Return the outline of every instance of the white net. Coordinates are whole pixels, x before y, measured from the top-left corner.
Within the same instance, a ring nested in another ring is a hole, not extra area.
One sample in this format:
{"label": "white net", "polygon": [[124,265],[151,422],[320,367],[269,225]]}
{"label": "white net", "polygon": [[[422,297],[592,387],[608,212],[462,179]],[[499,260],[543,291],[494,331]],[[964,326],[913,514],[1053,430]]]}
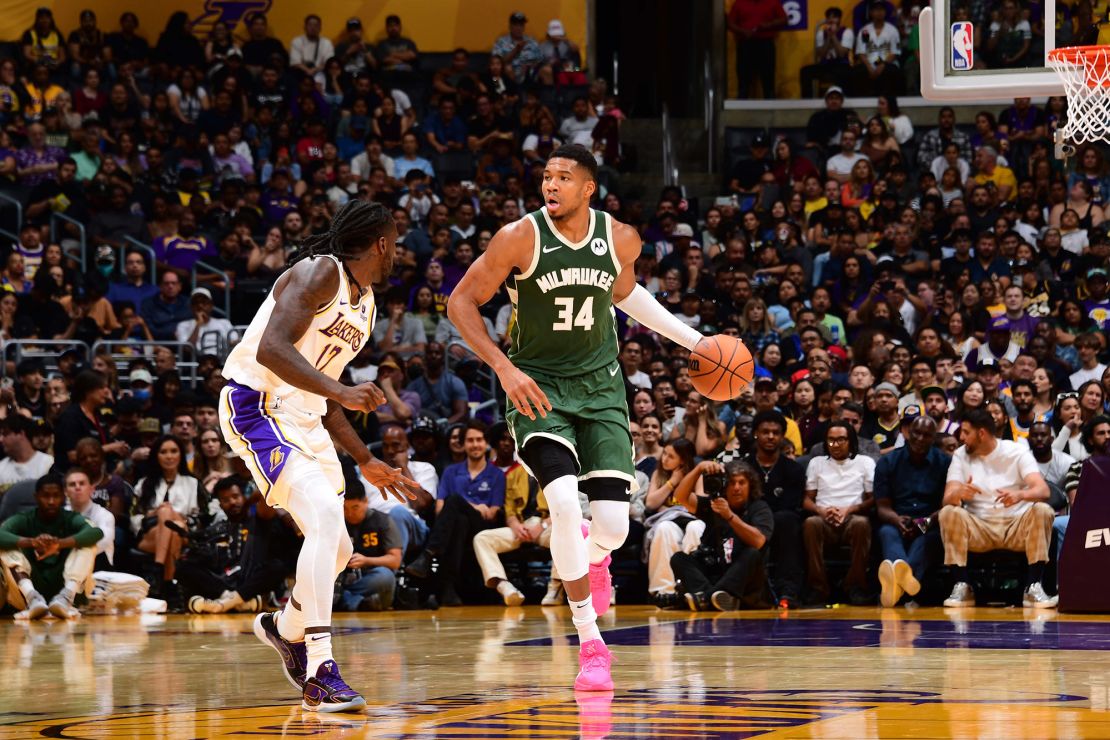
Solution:
{"label": "white net", "polygon": [[1099,141],[1110,142],[1110,46],[1084,46],[1056,49],[1049,52],[1049,63],[1058,74],[1064,84],[1068,102],[1067,120],[1058,130],[1064,141],[1074,146]]}

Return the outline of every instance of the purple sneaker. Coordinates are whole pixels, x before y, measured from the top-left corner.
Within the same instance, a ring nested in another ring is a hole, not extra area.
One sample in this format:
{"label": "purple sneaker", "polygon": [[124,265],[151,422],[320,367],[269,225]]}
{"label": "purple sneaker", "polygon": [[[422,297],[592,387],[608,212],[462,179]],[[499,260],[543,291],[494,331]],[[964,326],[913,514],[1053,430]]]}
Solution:
{"label": "purple sneaker", "polygon": [[337,664],[331,659],[321,664],[315,676],[307,680],[304,685],[302,707],[305,711],[328,712],[343,712],[360,710],[366,706],[366,700],[349,686],[341,677]]}
{"label": "purple sneaker", "polygon": [[306,679],[307,653],[305,642],[292,642],[285,639],[279,633],[276,623],[276,616],[278,612],[264,612],[257,615],[254,621],[253,628],[254,633],[259,641],[277,651],[282,660],[282,666],[283,672],[288,681],[297,689],[303,691]]}

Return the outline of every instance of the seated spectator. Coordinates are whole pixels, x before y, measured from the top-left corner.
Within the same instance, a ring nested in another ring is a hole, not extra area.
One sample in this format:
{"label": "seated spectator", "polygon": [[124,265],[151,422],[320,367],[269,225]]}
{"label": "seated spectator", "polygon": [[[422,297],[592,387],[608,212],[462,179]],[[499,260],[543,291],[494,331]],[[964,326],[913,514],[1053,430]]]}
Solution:
{"label": "seated spectator", "polygon": [[79,514],[104,534],[95,545],[95,558],[93,571],[112,570],[115,560],[115,541],[113,535],[115,528],[115,519],[113,514],[93,500],[94,489],[87,474],[80,468],[73,468],[64,476],[65,492],[69,511]]}
{"label": "seated spectator", "polygon": [[676,590],[676,580],[670,564],[671,558],[678,551],[694,552],[698,547],[705,525],[690,514],[679,500],[677,490],[679,486],[695,466],[695,451],[692,443],[685,439],[678,439],[665,444],[659,463],[651,477],[644,503],[646,517],[644,524],[646,530],[643,549],[648,565],[648,593],[653,602],[662,609],[679,606],[680,598]]}
{"label": "seated spectator", "polygon": [[[548,549],[551,535],[550,518],[542,490],[537,489],[533,499],[529,474],[515,457],[516,443],[503,422],[491,426],[489,436],[494,449],[494,463],[505,475],[505,527],[483,530],[476,534],[473,541],[474,550],[486,586],[497,591],[506,606],[517,606],[523,603],[525,597],[508,578],[499,557],[503,553],[515,551],[523,544],[530,543]],[[561,582],[553,563],[549,584]]]}
{"label": "seated spectator", "polygon": [[185,543],[185,537],[165,525],[168,520],[186,528],[187,517],[200,514],[199,482],[189,474],[185,452],[180,442],[174,437],[166,435],[160,438],[152,445],[144,476],[136,484],[137,494],[132,508],[131,527],[139,550],[153,555],[155,567],[151,568],[148,577],[153,592],[168,598],[172,597],[172,584],[176,571],[176,564]]}
{"label": "seated spectator", "polygon": [[842,25],[843,11],[838,7],[831,7],[826,9],[823,23],[817,27],[814,40],[815,50],[815,64],[803,66],[800,73],[802,98],[815,98],[814,83],[828,83],[832,85],[843,86],[848,82],[848,74],[850,70],[850,61],[855,39],[852,29]]}
{"label": "seated spectator", "polygon": [[834,421],[827,426],[824,439],[828,455],[811,460],[806,472],[806,498],[802,507],[812,515],[803,526],[809,586],[812,600],[817,603],[826,603],[830,593],[825,567],[825,547],[830,544],[847,544],[851,549],[851,565],[845,580],[850,602],[856,606],[868,603],[866,572],[871,540],[871,529],[867,514],[873,506],[874,461],[858,453],[858,442],[855,431],[848,422]]}
{"label": "seated spectator", "polygon": [[238,477],[227,477],[216,484],[215,495],[224,518],[191,535],[188,547],[177,565],[177,577],[188,595],[188,611],[195,613],[258,612],[269,599],[271,592],[280,587],[284,578],[292,571],[288,556],[282,557],[281,548],[284,543],[285,526],[282,520],[290,520],[289,514],[280,519],[277,511],[267,505],[261,493],[252,486],[250,498],[243,492],[247,485]]}
{"label": "seated spectator", "polygon": [[431,163],[418,155],[419,149],[419,140],[414,132],[410,131],[403,134],[401,138],[401,155],[394,160],[394,170],[391,174],[394,179],[403,180],[406,174],[413,169],[418,169],[430,177],[435,177],[435,173]]}
{"label": "seated spectator", "polygon": [[345,570],[340,574],[337,591],[337,608],[347,611],[382,611],[392,608],[396,581],[395,573],[402,565],[402,539],[397,527],[386,513],[369,508],[367,491],[353,465],[344,465],[346,490],[344,496],[344,519],[354,550]]}
{"label": "seated spectator", "polygon": [[61,68],[67,57],[64,39],[56,24],[51,9],[42,7],[35,11],[34,24],[22,34],[20,41],[22,57],[28,66],[41,66],[49,73]]}
{"label": "seated spectator", "polygon": [[[205,492],[214,497],[216,484],[225,478],[230,477],[233,473],[232,464],[229,458],[230,448],[224,440],[221,431],[217,428],[201,428],[197,436],[197,452],[194,456],[192,468],[193,475],[197,478]],[[132,382],[135,377],[132,373]]]}
{"label": "seated spectator", "polygon": [[716,462],[705,462],[697,466],[684,479],[679,489],[689,493],[684,504],[686,509],[706,525],[699,548],[691,553],[680,551],[671,556],[671,565],[676,577],[683,585],[687,605],[691,611],[731,611],[743,608],[765,608],[767,604],[766,550],[773,533],[774,517],[770,507],[763,501],[760,482],[755,470],[746,463],[734,460],[726,465]]}
{"label": "seated spectator", "polygon": [[1031,452],[1014,442],[997,439],[993,419],[984,409],[966,412],[961,422],[961,440],[964,446],[957,450],[948,471],[942,509],[939,516],[946,564],[953,569],[956,582],[950,597],[943,602],[946,607],[975,606],[975,596],[967,575],[967,553],[1004,549],[1025,552],[1029,565],[1024,605],[1035,608],[1054,608],[1057,600],[1045,593],[1042,583],[1055,514],[1048,504],[1049,490]]}
{"label": "seated spectator", "polygon": [[76,448],[79,441],[90,436],[99,441],[104,452],[110,455],[125,456],[130,452],[126,444],[119,440],[110,441],[111,411],[109,407],[111,391],[105,375],[92,369],[79,372],[73,382],[72,401],[58,418],[55,427],[54,450],[54,472],[62,472],[77,463]]}
{"label": "seated spectator", "polygon": [[940,531],[935,517],[939,513],[950,457],[934,446],[937,425],[930,416],[916,416],[908,427],[906,444],[880,459],[875,468],[874,490],[879,522],[879,535],[884,558],[879,568],[879,579],[882,588],[880,602],[883,607],[896,607],[903,593],[911,597],[916,595],[929,567],[936,564],[940,548]]}
{"label": "seated spectator", "polygon": [[60,475],[48,474],[36,480],[35,489],[35,507],[15,514],[0,524],[0,564],[5,570],[5,580],[8,585],[6,599],[17,611],[15,618],[21,620],[38,620],[50,613],[61,619],[73,619],[81,614],[74,605],[75,596],[84,592],[92,575],[96,554],[96,544],[105,534],[77,512],[64,510],[64,481]]}
{"label": "seated spectator", "polygon": [[596,116],[590,108],[587,97],[581,96],[572,101],[572,115],[566,118],[561,122],[558,133],[562,140],[568,144],[578,144],[592,150],[593,144],[592,133],[598,121]]}
{"label": "seated spectator", "polygon": [[191,292],[189,304],[192,315],[191,319],[179,321],[175,331],[176,341],[190,344],[202,352],[211,352],[225,347],[233,327],[228,319],[213,316],[214,306],[210,289],[198,286]]}
{"label": "seated spectator", "polygon": [[190,301],[182,293],[182,280],[175,271],[165,271],[160,276],[158,293],[143,300],[139,309],[139,313],[153,337],[158,340],[176,340],[177,323],[191,319]]}
{"label": "seated spectator", "polygon": [[831,156],[826,164],[826,169],[828,177],[842,184],[848,183],[852,176],[852,172],[857,162],[867,159],[866,156],[856,151],[857,136],[852,131],[846,131],[841,134],[839,153]]}
{"label": "seated spectator", "polygon": [[456,115],[456,101],[449,97],[442,97],[440,101],[436,112],[428,116],[423,125],[427,144],[440,154],[465,149],[467,142],[467,130],[466,123]]}
{"label": "seated spectator", "polygon": [[406,429],[422,408],[419,394],[404,388],[404,374],[395,356],[386,356],[378,365],[377,382],[387,400],[374,411],[380,424],[395,423]]}
{"label": "seated spectator", "polygon": [[437,495],[435,523],[427,539],[424,552],[405,569],[414,578],[426,579],[431,575],[433,559],[438,560],[440,567],[437,576],[441,606],[458,606],[462,604],[454,585],[459,583],[465,556],[475,534],[483,530],[498,527],[505,501],[505,475],[487,459],[489,449],[485,424],[471,419],[464,426],[465,461],[448,466],[444,471]]}
{"label": "seated spectator", "polygon": [[461,421],[466,417],[468,410],[468,396],[465,384],[452,372],[446,369],[445,361],[444,346],[438,342],[428,342],[425,351],[423,373],[408,384],[407,389],[416,392],[420,397],[422,410],[439,418],[444,418],[451,422]]}
{"label": "seated spectator", "polygon": [[[398,424],[384,424],[381,431],[382,446],[381,459],[398,468],[408,477],[420,486],[416,500],[402,503],[391,497],[382,497],[372,485],[366,484],[371,508],[386,513],[395,524],[401,540],[403,563],[422,552],[429,529],[420,512],[429,514],[438,492],[439,478],[433,464],[415,459],[410,453],[409,440],[404,430]],[[436,441],[435,426],[427,417],[418,417],[413,425],[413,447],[418,447],[429,439],[434,447]]]}
{"label": "seated spectator", "polygon": [[882,0],[874,0],[868,5],[870,22],[859,30],[855,45],[857,94],[898,94],[902,85],[902,71],[899,65],[901,50],[901,39],[897,28],[887,21],[887,3]]}
{"label": "seated spectator", "polygon": [[36,480],[47,474],[53,465],[53,458],[49,455],[34,449],[30,441],[32,422],[22,414],[12,413],[0,423],[0,437],[6,457],[0,463],[0,494],[18,482],[28,480]]}
{"label": "seated spectator", "polygon": [[500,56],[509,67],[513,79],[522,84],[529,81],[534,69],[544,61],[542,49],[535,39],[525,34],[527,19],[522,12],[513,12],[509,19],[509,33],[498,37],[493,45],[491,54]]}
{"label": "seated spectator", "polygon": [[396,15],[388,15],[385,21],[386,37],[376,45],[376,54],[379,65],[382,70],[395,72],[410,71],[416,68],[418,61],[418,51],[415,43],[410,39],[402,35],[402,22],[400,17]]}

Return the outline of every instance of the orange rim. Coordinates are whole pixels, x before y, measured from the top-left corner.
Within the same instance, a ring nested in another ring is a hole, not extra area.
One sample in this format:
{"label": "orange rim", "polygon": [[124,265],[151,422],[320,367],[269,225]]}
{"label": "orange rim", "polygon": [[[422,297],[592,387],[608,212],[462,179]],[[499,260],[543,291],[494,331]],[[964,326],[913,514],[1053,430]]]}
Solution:
{"label": "orange rim", "polygon": [[[1085,46],[1065,47],[1051,50],[1048,54],[1049,60],[1056,63],[1076,67],[1082,66],[1085,73],[1087,87],[1092,89],[1110,87],[1110,78],[1107,74],[1107,70],[1110,65],[1110,46],[1104,45],[1089,45]],[[1060,68],[1059,73],[1064,74],[1064,70]]]}

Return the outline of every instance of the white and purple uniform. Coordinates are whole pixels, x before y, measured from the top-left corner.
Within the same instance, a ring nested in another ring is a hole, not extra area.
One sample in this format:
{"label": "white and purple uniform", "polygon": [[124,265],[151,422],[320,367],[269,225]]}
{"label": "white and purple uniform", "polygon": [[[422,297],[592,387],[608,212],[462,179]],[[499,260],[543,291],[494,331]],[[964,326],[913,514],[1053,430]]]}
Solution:
{"label": "white and purple uniform", "polygon": [[[271,291],[250,324],[242,340],[230,353],[223,372],[229,380],[220,397],[220,426],[231,448],[245,463],[270,504],[281,506],[287,496],[291,462],[298,459],[318,464],[338,492],[343,493],[343,478],[332,439],[321,423],[326,410],[326,398],[290,385],[257,361],[258,347],[276,303]],[[376,316],[373,294],[368,292],[358,304],[350,301],[351,292],[346,272],[334,256],[313,257],[336,262],[340,280],[336,295],[316,312],[308,330],[294,345],[298,352],[319,371],[336,380],[369,339]]]}

